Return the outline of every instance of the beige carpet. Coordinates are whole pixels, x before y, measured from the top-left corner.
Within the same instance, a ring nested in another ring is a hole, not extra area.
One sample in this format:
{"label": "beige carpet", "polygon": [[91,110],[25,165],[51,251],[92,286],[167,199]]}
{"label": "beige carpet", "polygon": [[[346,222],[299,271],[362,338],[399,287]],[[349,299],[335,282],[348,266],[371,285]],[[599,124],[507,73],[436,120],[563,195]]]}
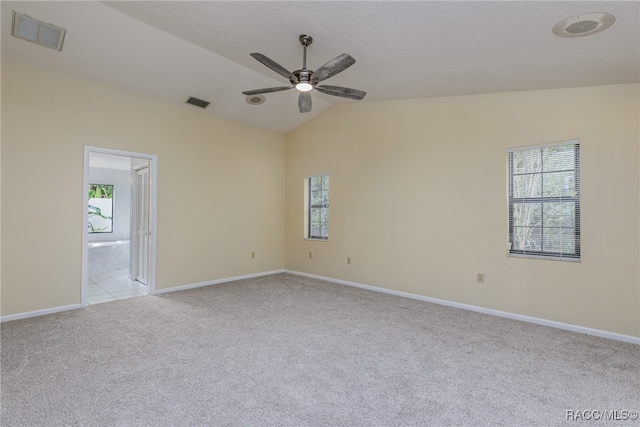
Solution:
{"label": "beige carpet", "polygon": [[540,425],[596,425],[593,421],[568,421],[566,411],[617,411],[606,413],[619,420],[596,423],[600,425],[638,425],[638,420],[622,419],[627,411],[640,409],[640,346],[524,323],[286,274],[281,274],[192,290],[107,303],[42,317],[7,322],[1,325],[1,426],[186,426],[219,425],[242,426],[347,426]]}

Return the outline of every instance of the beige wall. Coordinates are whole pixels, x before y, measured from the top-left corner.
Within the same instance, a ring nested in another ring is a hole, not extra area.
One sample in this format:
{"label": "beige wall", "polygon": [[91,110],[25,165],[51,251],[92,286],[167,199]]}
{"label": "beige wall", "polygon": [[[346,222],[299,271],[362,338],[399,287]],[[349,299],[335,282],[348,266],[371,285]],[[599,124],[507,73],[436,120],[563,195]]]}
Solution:
{"label": "beige wall", "polygon": [[[2,58],[1,198],[1,312],[2,316],[79,303],[81,286],[83,145],[89,145],[158,155],[158,289],[285,268],[293,270],[640,337],[640,117],[638,84],[377,103],[355,103],[332,108],[286,136],[281,135],[220,119],[194,108],[162,102]],[[506,256],[506,147],[581,138],[582,172],[582,263],[574,263],[510,258]],[[323,173],[331,176],[330,242],[303,241],[303,177]],[[476,272],[486,273],[484,285],[475,283]],[[56,208],[45,213],[38,209],[42,203]]]}
{"label": "beige wall", "polygon": [[[598,87],[343,105],[328,110],[286,136],[286,269],[298,271],[633,336],[640,336],[639,217],[639,85],[617,85]],[[577,263],[507,257],[506,148],[574,139],[581,140],[582,263]],[[303,236],[303,177],[326,173],[331,176],[329,242],[304,241]],[[485,272],[485,284],[476,284],[476,272]],[[353,263],[346,265],[348,255]]]}
{"label": "beige wall", "polygon": [[[284,267],[284,135],[220,119],[187,105],[175,105],[2,58],[2,178],[1,315],[7,315],[80,303],[83,205],[83,146],[88,145],[158,155],[157,289],[279,269]],[[251,259],[251,251],[256,251],[256,259]]]}

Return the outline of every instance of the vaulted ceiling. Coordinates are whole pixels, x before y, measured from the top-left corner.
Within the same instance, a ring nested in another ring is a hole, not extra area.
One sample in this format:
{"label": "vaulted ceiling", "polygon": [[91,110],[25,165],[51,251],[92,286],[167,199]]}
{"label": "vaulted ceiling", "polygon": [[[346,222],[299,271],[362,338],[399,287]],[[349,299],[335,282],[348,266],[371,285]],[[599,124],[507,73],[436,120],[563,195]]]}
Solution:
{"label": "vaulted ceiling", "polygon": [[[19,2],[1,1],[1,55],[181,105],[190,95],[212,102],[203,112],[279,132],[288,132],[336,103],[365,102],[640,82],[640,2],[559,1],[467,2],[273,1],[217,1]],[[241,91],[289,84],[283,78],[249,56],[251,52],[260,52],[290,70],[301,69],[303,49],[298,39],[300,34],[312,35],[314,41],[308,49],[307,66],[313,70],[345,51],[357,60],[353,66],[324,82],[363,90],[368,94],[362,102],[312,92],[313,106],[311,113],[298,113],[296,90],[266,94],[266,103],[250,106]],[[61,53],[11,36],[12,9],[68,30]],[[587,37],[562,38],[552,34],[552,27],[562,19],[591,12],[609,12],[617,18],[612,28]]]}

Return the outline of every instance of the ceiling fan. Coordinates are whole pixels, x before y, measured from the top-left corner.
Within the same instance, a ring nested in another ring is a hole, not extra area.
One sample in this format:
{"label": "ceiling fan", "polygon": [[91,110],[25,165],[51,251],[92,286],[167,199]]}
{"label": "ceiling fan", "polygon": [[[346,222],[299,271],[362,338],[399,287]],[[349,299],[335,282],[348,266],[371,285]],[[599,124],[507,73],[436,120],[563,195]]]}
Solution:
{"label": "ceiling fan", "polygon": [[250,55],[261,63],[282,76],[288,78],[292,86],[281,86],[247,91],[241,92],[247,96],[287,90],[291,89],[295,87],[300,92],[298,98],[299,111],[303,113],[311,111],[312,103],[310,91],[315,89],[325,94],[358,100],[362,100],[367,93],[360,90],[337,86],[325,85],[318,85],[318,83],[335,75],[343,71],[355,63],[355,59],[348,54],[344,53],[331,60],[323,65],[315,71],[310,70],[306,68],[306,50],[313,40],[311,36],[305,35],[300,35],[299,39],[304,48],[302,69],[291,72],[264,55],[259,53],[251,53]]}

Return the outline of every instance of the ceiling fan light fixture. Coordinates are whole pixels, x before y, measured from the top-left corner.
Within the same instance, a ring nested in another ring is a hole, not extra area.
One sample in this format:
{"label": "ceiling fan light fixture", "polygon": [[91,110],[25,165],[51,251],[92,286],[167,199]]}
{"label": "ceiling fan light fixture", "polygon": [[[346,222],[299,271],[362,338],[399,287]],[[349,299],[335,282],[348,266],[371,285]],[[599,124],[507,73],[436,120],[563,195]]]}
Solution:
{"label": "ceiling fan light fixture", "polygon": [[295,85],[296,89],[302,92],[307,92],[313,89],[313,85],[311,83],[307,82],[300,82]]}

